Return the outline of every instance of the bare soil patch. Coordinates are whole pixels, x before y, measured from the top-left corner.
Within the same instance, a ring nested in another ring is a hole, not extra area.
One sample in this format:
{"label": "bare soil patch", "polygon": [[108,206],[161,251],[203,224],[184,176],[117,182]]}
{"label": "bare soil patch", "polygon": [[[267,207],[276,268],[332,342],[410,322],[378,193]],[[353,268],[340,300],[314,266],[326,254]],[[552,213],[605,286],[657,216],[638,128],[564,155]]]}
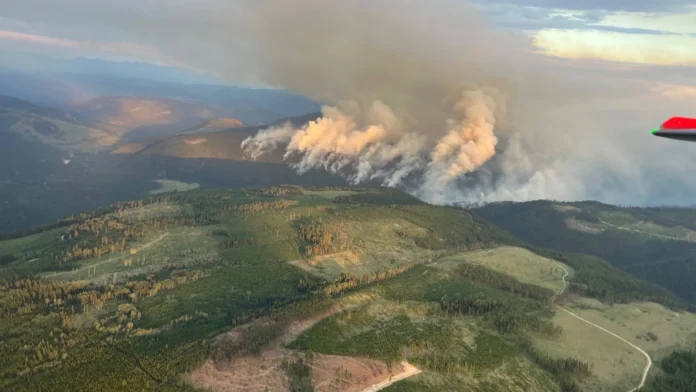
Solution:
{"label": "bare soil patch", "polygon": [[594,228],[580,222],[573,218],[565,219],[566,226],[571,229],[587,233],[594,234],[600,234],[605,231],[602,229]]}
{"label": "bare soil patch", "polygon": [[200,137],[202,138],[198,138],[192,139],[184,140],[186,144],[193,145],[202,144],[200,143],[204,143],[208,140],[205,138],[204,138]]}
{"label": "bare soil patch", "polygon": [[[312,380],[317,392],[358,392],[374,385],[388,381],[391,377],[407,370],[404,364],[396,364],[390,367],[381,361],[367,358],[317,354],[308,356],[303,353],[281,347],[293,341],[303,332],[311,328],[323,319],[343,310],[338,304],[324,313],[307,319],[294,321],[287,326],[277,341],[272,343],[256,355],[239,355],[229,360],[208,361],[187,375],[187,381],[194,387],[212,390],[218,392],[257,391],[288,391],[290,383],[283,367],[284,360],[291,361],[298,357],[303,358],[312,370]],[[249,330],[271,325],[276,322],[267,317],[263,317],[236,328],[213,339],[212,344],[218,344],[224,340],[233,340],[242,339]]]}
{"label": "bare soil patch", "polygon": [[277,392],[289,390],[289,382],[282,365],[284,360],[292,361],[297,356],[304,357],[312,371],[312,379],[316,392],[358,392],[373,385],[389,379],[390,375],[402,373],[404,369],[402,365],[396,365],[390,369],[384,362],[366,358],[316,354],[307,359],[303,354],[282,348],[270,348],[255,356],[241,356],[225,363],[216,363],[210,360],[187,376],[187,381],[192,385],[198,388],[210,388],[215,392],[261,391]]}

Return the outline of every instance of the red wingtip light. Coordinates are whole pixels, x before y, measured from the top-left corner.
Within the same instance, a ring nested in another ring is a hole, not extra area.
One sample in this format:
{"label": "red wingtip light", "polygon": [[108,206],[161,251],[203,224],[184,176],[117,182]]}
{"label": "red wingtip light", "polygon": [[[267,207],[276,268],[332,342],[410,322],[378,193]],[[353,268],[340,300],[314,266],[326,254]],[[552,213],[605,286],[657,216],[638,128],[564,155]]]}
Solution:
{"label": "red wingtip light", "polygon": [[664,130],[692,130],[696,129],[696,118],[673,117],[668,120],[662,124],[661,128]]}

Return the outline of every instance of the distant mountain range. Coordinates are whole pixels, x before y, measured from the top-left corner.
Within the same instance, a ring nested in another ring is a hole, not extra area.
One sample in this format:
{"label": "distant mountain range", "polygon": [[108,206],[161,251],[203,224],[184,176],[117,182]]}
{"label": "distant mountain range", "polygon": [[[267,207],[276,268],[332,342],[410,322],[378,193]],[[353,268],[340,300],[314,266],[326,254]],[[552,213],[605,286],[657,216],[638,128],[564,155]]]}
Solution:
{"label": "distant mountain range", "polygon": [[306,98],[281,89],[239,87],[228,84],[216,78],[186,70],[149,64],[91,59],[56,59],[39,56],[17,56],[13,54],[0,59],[0,90],[3,95],[11,96],[40,105],[69,110],[76,104],[102,97],[127,97],[143,99],[163,99],[189,103],[212,111],[219,117],[232,117],[250,125],[266,124],[282,118],[295,116],[320,110],[318,104]]}
{"label": "distant mountain range", "polygon": [[206,73],[192,71],[187,69],[133,61],[118,61],[84,57],[74,58],[63,58],[33,53],[12,51],[6,52],[0,60],[0,69],[11,70],[21,70],[35,74],[85,74],[149,80],[167,83],[228,85],[232,85],[222,79]]}

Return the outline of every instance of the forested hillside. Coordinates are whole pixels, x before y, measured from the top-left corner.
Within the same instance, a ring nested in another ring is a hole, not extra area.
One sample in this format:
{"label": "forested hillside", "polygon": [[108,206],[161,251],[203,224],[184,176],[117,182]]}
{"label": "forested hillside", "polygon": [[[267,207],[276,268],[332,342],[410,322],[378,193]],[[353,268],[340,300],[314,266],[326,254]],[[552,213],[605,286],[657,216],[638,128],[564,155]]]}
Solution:
{"label": "forested hillside", "polygon": [[691,303],[696,303],[696,289],[692,280],[696,273],[696,208],[622,208],[594,202],[558,203],[546,201],[524,203],[496,203],[472,210],[475,214],[533,245],[561,251],[590,254],[603,259],[624,271],[652,282],[670,290]]}
{"label": "forested hillside", "polygon": [[[683,304],[668,291],[613,268],[600,258],[545,250],[526,244],[461,208],[430,206],[400,191],[382,188],[323,188],[280,186],[276,187],[165,193],[145,199],[118,203],[62,219],[50,225],[4,236],[0,243],[0,389],[16,391],[190,391],[197,387],[236,391],[235,383],[261,383],[258,390],[326,390],[314,386],[367,386],[388,379],[402,361],[410,361],[423,373],[392,386],[390,390],[498,390],[579,391],[594,382],[605,382],[589,362],[569,354],[551,355],[536,343],[541,339],[565,339],[569,334],[555,322],[554,301],[584,297],[606,305],[653,300],[678,310]],[[562,299],[557,294],[565,287],[563,269],[572,273]],[[231,379],[225,388],[214,382]]]}

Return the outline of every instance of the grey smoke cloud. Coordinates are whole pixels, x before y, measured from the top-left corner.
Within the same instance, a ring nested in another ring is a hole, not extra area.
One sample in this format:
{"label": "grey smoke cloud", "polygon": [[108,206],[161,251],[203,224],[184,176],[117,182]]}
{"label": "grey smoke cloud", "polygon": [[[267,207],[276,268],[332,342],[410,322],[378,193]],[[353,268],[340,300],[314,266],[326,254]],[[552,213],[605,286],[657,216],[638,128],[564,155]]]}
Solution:
{"label": "grey smoke cloud", "polygon": [[92,1],[0,0],[4,16],[61,32],[74,39],[89,33],[93,39],[123,40],[156,47],[164,62],[210,71],[232,80],[257,80],[296,91],[325,104],[321,120],[299,129],[284,127],[264,131],[244,145],[252,155],[283,147],[301,172],[318,166],[339,172],[356,182],[374,178],[394,187],[404,183],[409,176],[421,179],[409,190],[429,201],[441,203],[549,198],[574,200],[591,198],[623,204],[691,203],[696,187],[694,146],[653,138],[647,131],[671,115],[696,112],[687,86],[660,86],[657,81],[696,85],[694,69],[680,68],[676,74],[665,68],[560,60],[537,55],[526,37],[494,29],[479,12],[459,1],[374,0],[336,1],[305,0],[281,1],[206,0],[195,3],[168,0],[104,2]]}

